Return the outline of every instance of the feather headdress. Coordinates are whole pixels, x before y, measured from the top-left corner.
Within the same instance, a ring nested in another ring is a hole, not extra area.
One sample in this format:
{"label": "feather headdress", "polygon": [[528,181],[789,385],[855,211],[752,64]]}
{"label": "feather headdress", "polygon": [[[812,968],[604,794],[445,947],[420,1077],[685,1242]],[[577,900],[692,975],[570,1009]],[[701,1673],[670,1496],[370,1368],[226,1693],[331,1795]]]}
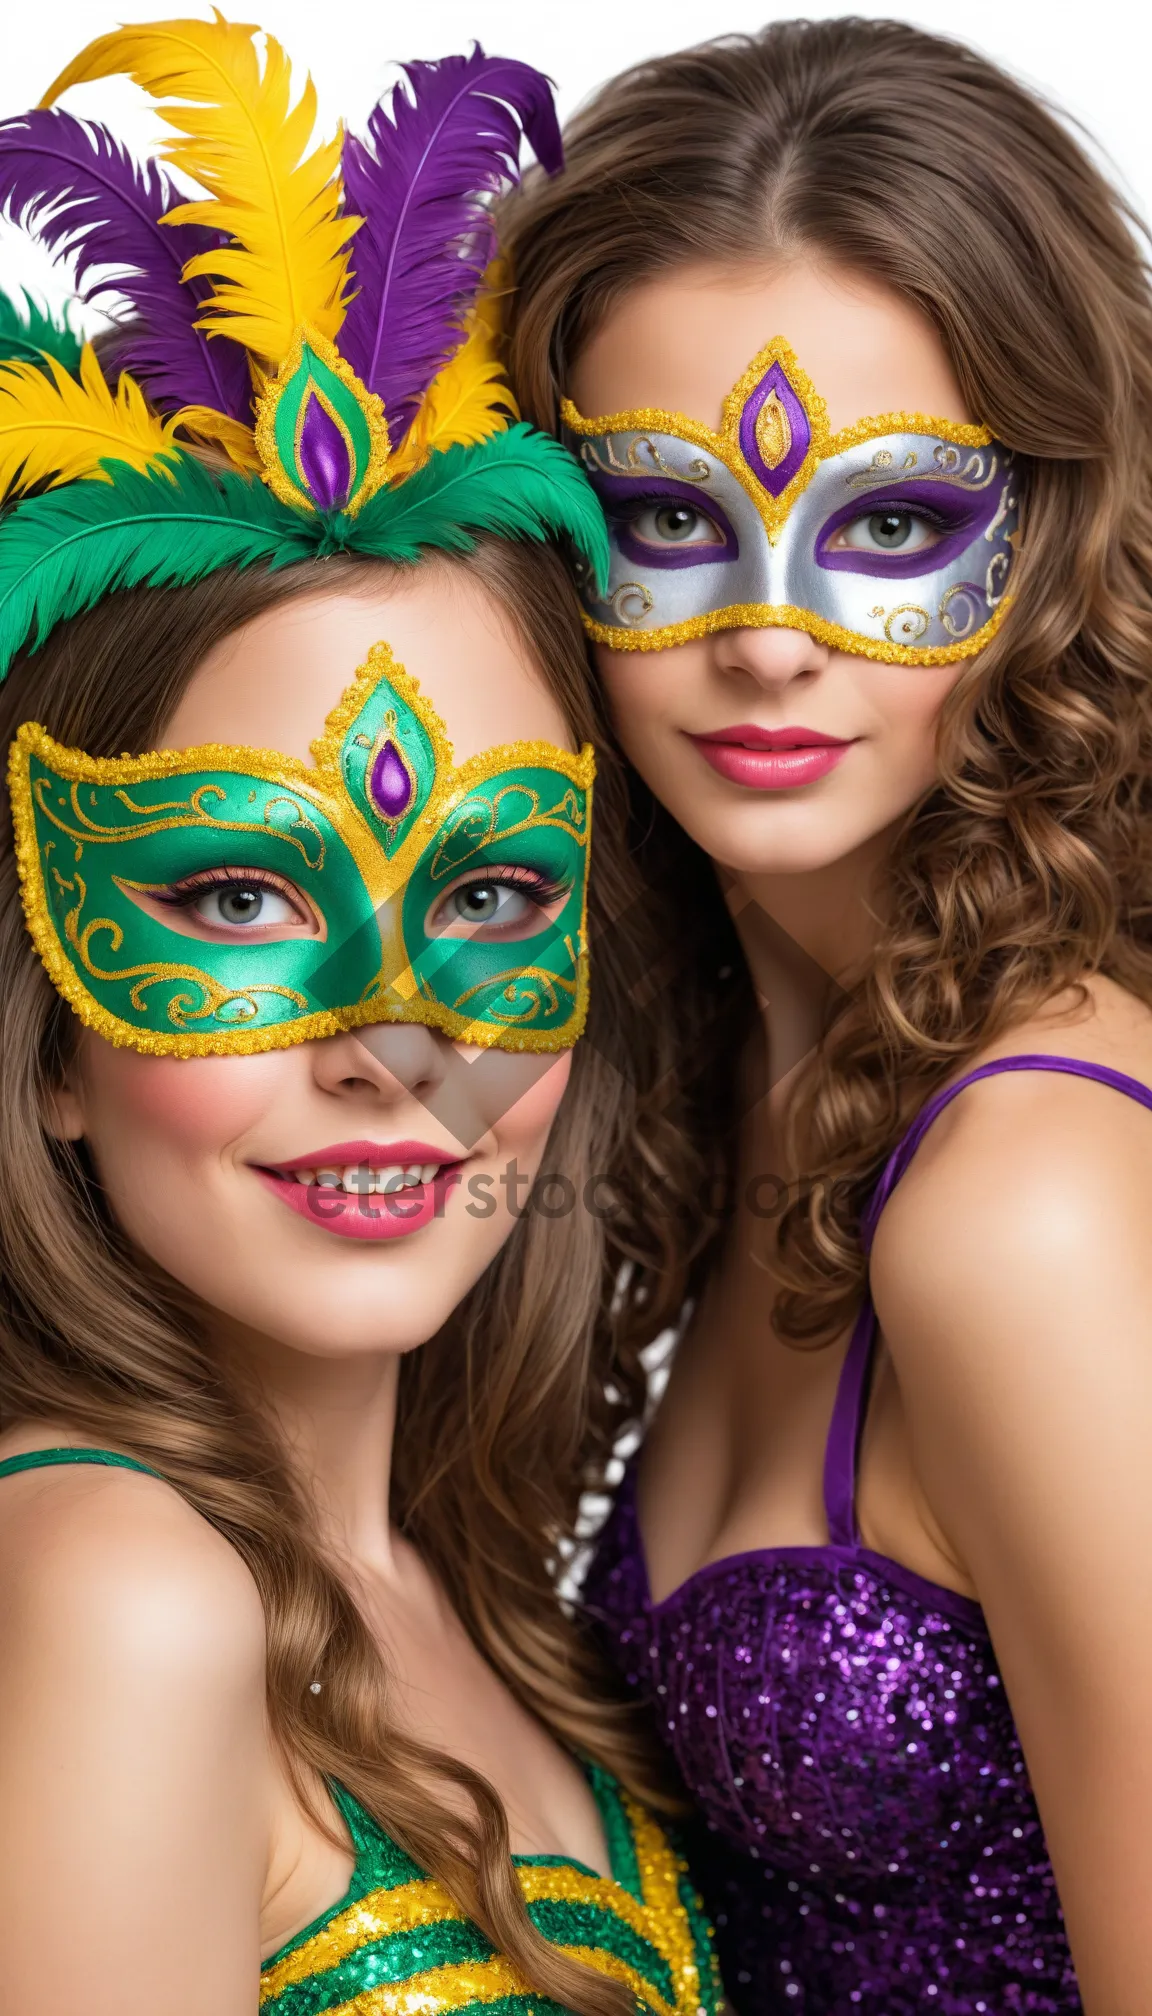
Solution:
{"label": "feather headdress", "polygon": [[[194,581],[225,565],[276,565],[339,549],[407,561],[425,549],[466,550],[483,531],[521,539],[567,536],[598,575],[608,560],[600,509],[580,469],[556,443],[520,422],[500,364],[498,300],[507,283],[495,258],[491,197],[517,177],[522,136],[548,173],[562,165],[559,133],[547,80],[527,65],[483,54],[404,66],[406,82],[371,114],[367,136],[312,144],[317,109],[311,81],[293,105],[288,57],[269,35],[261,62],[254,28],[215,17],[127,27],[96,39],[61,73],[37,110],[0,124],[0,209],[73,264],[81,302],[117,296],[128,305],[96,352],[29,303],[24,314],[0,301],[0,561],[0,677],[17,651],[118,586]],[[157,100],[171,133],[160,163],[136,164],[110,133],[55,106],[66,88],[125,73]]]}

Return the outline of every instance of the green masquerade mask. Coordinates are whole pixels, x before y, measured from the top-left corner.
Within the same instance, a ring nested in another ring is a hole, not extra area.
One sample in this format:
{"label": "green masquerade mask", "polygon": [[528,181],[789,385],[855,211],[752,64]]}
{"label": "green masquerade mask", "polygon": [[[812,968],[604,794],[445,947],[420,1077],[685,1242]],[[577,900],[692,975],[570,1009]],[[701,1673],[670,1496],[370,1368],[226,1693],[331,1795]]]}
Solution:
{"label": "green masquerade mask", "polygon": [[[111,1042],[162,1055],[247,1054],[380,1022],[418,1022],[475,1045],[553,1053],[571,1046],[582,1032],[587,1007],[586,882],[594,760],[590,745],[576,757],[547,742],[522,742],[483,752],[457,768],[442,722],[384,644],[377,644],[313,744],[314,767],[273,751],[218,745],[132,757],[96,758],[60,746],[37,724],[25,723],[12,745],[9,778],[27,924],[53,984],[85,1023]],[[314,915],[315,933],[249,943],[187,935],[157,914],[174,886],[211,871],[236,886],[263,874],[295,886]],[[503,882],[536,899],[538,923],[509,932],[445,917],[462,887]]]}

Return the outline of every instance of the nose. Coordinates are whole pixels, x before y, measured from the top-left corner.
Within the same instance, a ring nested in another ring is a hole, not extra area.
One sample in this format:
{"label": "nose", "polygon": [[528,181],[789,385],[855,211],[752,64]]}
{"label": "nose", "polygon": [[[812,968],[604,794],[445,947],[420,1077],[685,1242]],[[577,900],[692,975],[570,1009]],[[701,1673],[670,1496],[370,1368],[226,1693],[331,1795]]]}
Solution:
{"label": "nose", "polygon": [[830,647],[817,643],[807,632],[781,627],[742,628],[718,633],[713,640],[713,661],[717,669],[731,677],[742,678],[767,692],[780,693],[798,683],[807,683],[826,669],[832,655]]}
{"label": "nose", "polygon": [[442,1087],[452,1047],[447,1038],[419,1024],[377,1023],[317,1042],[312,1048],[317,1082],[323,1090],[335,1094],[362,1094],[366,1091],[391,1104],[412,1096],[427,1105]]}

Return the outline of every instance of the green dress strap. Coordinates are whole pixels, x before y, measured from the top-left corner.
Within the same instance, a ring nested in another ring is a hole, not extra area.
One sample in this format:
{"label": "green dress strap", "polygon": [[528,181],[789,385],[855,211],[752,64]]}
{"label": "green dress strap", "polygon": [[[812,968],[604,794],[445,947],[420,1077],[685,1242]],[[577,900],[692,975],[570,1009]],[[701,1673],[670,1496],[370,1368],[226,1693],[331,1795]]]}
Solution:
{"label": "green dress strap", "polygon": [[0,1478],[23,1471],[49,1467],[77,1464],[130,1469],[165,1480],[158,1471],[143,1463],[117,1452],[91,1448],[67,1446],[34,1450],[0,1461]]}

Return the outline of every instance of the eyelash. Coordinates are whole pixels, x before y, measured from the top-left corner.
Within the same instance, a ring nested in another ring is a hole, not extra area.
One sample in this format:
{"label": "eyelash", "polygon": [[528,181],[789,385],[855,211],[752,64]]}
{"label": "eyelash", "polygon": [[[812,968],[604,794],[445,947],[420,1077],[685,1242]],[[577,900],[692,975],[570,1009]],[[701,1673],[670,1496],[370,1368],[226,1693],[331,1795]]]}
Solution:
{"label": "eyelash", "polygon": [[853,523],[887,512],[909,516],[923,521],[942,534],[947,534],[963,528],[963,520],[950,518],[933,507],[906,498],[880,498],[870,502],[857,514],[857,518],[844,523]]}
{"label": "eyelash", "polygon": [[469,886],[489,884],[514,887],[523,891],[542,907],[546,907],[566,894],[571,884],[546,876],[542,871],[518,864],[506,864],[495,868],[466,876],[444,892],[446,898]]}
{"label": "eyelash", "polygon": [[266,889],[283,896],[286,901],[296,904],[299,899],[294,887],[270,871],[257,868],[234,869],[225,867],[219,869],[203,870],[170,885],[164,891],[156,890],[151,892],[155,900],[174,908],[187,909],[202,895],[214,889],[240,886]]}

